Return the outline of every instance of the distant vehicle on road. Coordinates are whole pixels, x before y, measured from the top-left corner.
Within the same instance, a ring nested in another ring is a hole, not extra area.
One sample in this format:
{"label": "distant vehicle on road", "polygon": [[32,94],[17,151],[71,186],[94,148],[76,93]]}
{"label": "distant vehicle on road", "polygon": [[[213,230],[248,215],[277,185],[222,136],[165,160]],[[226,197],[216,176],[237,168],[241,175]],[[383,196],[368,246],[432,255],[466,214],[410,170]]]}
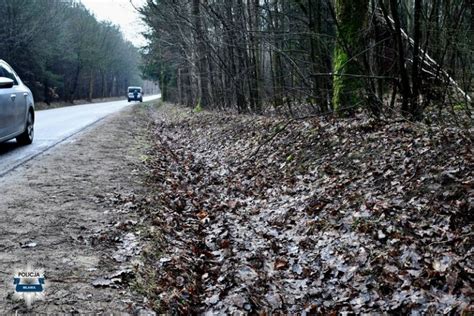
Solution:
{"label": "distant vehicle on road", "polygon": [[4,61],[0,59],[0,143],[15,138],[20,145],[27,145],[33,143],[34,133],[34,123],[35,117],[33,96],[30,90],[21,80],[12,68]]}
{"label": "distant vehicle on road", "polygon": [[137,101],[143,102],[143,92],[141,87],[136,87],[130,86],[132,87],[128,87],[128,102],[131,102],[132,100]]}

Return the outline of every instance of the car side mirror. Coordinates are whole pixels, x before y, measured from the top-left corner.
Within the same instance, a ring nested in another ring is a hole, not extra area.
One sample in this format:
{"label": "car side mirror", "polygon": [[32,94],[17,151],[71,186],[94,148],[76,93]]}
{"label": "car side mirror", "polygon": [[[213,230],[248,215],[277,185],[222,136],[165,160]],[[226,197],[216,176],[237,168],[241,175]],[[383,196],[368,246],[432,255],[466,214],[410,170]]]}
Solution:
{"label": "car side mirror", "polygon": [[12,88],[14,84],[14,81],[11,79],[4,77],[0,77],[0,89],[5,89]]}

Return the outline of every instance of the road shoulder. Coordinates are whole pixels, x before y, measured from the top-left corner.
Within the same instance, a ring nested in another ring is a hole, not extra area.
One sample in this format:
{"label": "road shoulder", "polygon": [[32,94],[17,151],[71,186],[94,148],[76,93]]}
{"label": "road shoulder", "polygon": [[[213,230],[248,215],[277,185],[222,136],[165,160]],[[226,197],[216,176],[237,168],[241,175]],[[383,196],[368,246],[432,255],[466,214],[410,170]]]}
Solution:
{"label": "road shoulder", "polygon": [[139,237],[133,232],[140,221],[134,210],[143,189],[139,171],[141,150],[146,147],[143,130],[147,123],[140,107],[135,107],[109,117],[102,123],[89,129],[58,147],[45,153],[0,179],[2,194],[0,201],[0,296],[0,313],[27,312],[24,301],[16,298],[13,294],[12,280],[15,269],[30,264],[45,271],[47,282],[46,297],[34,303],[31,311],[37,313],[80,313],[121,312],[138,313],[143,310],[141,306],[142,299],[131,293],[129,283],[133,278],[136,257],[140,250]]}

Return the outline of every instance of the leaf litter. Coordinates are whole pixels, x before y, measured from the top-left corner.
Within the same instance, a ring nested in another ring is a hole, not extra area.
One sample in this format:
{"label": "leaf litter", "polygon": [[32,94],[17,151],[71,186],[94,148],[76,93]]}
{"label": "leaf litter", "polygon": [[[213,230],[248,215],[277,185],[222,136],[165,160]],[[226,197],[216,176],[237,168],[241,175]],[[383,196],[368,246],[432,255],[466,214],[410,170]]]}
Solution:
{"label": "leaf litter", "polygon": [[148,241],[143,251],[144,262],[137,276],[141,291],[149,298],[150,307],[159,312],[198,313],[277,313],[326,314],[335,312],[432,314],[472,312],[473,256],[473,173],[472,142],[473,131],[450,126],[420,126],[405,122],[380,122],[361,116],[354,119],[336,120],[329,118],[316,118],[289,122],[279,118],[194,112],[164,104],[155,118],[151,140],[153,144],[144,163],[148,171],[148,184],[153,192],[139,208],[149,226],[145,237]]}

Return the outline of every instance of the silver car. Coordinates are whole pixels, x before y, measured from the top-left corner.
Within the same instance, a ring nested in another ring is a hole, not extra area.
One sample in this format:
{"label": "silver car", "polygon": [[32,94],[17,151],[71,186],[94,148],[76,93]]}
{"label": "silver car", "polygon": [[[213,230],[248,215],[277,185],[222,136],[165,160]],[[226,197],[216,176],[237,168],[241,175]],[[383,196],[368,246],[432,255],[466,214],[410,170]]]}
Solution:
{"label": "silver car", "polygon": [[34,123],[35,117],[33,96],[30,90],[21,80],[11,67],[4,61],[0,59],[0,143],[15,138],[20,145],[27,145],[33,143],[34,133]]}

